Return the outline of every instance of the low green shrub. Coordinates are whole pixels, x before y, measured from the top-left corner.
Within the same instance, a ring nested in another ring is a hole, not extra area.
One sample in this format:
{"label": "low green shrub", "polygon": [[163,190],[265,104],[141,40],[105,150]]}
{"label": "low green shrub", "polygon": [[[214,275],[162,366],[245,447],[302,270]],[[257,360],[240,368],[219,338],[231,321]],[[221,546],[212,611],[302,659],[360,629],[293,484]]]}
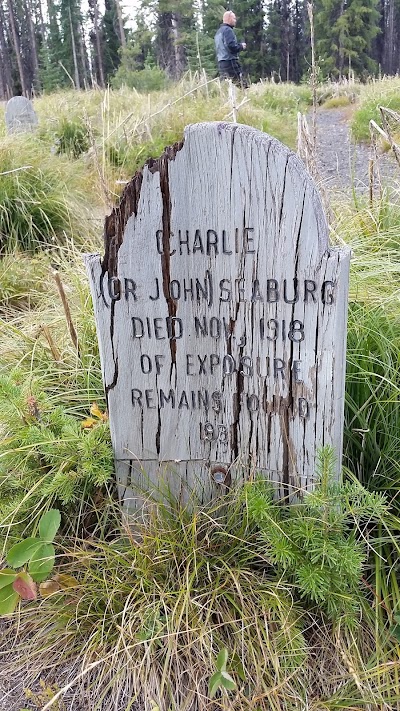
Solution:
{"label": "low green shrub", "polygon": [[42,510],[54,505],[67,512],[83,507],[103,485],[110,481],[113,471],[113,458],[106,415],[94,404],[91,409],[94,417],[81,420],[67,413],[62,405],[54,406],[34,379],[26,380],[23,371],[17,370],[0,376],[0,424],[3,436],[0,448],[0,489],[1,493],[0,510],[1,527],[16,529],[20,525],[35,518]]}
{"label": "low green shrub", "polygon": [[388,510],[383,496],[368,492],[358,482],[353,484],[336,482],[333,477],[334,463],[333,449],[326,447],[320,453],[314,490],[304,495],[303,502],[296,505],[283,506],[274,500],[273,490],[264,482],[249,486],[247,492],[247,508],[250,522],[257,523],[261,538],[260,548],[275,571],[284,581],[293,585],[299,596],[309,604],[316,606],[316,610],[324,609],[333,622],[344,615],[348,620],[357,619],[360,605],[359,588],[367,551],[361,540],[357,540],[356,529],[362,521],[379,520]]}
{"label": "low green shrub", "polygon": [[[16,543],[7,551],[7,562],[12,568],[1,568],[0,573],[0,615],[9,615],[13,613],[20,600],[37,600],[37,583],[41,583],[48,578],[55,564],[55,550],[53,541],[60,526],[61,520],[60,512],[56,509],[50,509],[38,520],[38,536],[31,536]],[[14,570],[21,567],[23,570]]]}

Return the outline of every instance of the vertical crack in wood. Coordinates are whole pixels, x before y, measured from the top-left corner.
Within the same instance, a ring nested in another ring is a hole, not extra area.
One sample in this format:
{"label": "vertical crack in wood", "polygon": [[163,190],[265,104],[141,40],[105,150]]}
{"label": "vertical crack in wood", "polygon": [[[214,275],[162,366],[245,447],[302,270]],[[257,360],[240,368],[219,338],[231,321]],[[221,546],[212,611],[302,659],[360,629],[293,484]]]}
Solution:
{"label": "vertical crack in wood", "polygon": [[[243,376],[238,368],[236,375],[236,392],[234,393],[235,397],[233,408],[233,422],[231,426],[231,450],[233,453],[232,459],[233,461],[237,459],[239,454],[239,435],[238,433],[241,408],[241,396],[243,389]],[[232,353],[232,336],[235,325],[237,321],[240,304],[237,302],[235,310],[235,318],[230,320],[230,335],[227,342],[227,352],[230,356]]]}
{"label": "vertical crack in wood", "polygon": [[[159,406],[157,409],[157,429],[155,439],[156,449],[157,455],[159,458],[161,447],[161,409]],[[158,393],[158,378],[156,375],[156,389]]]}
{"label": "vertical crack in wood", "polygon": [[112,351],[112,357],[114,365],[114,370],[113,377],[110,383],[105,384],[105,392],[108,412],[109,408],[108,397],[109,393],[116,385],[118,381],[119,368],[118,363],[118,355],[115,354],[114,341],[114,335],[115,313],[115,307],[116,301],[112,301],[110,309],[110,339]]}
{"label": "vertical crack in wood", "polygon": [[[303,196],[298,224],[295,251],[295,268],[294,266],[295,289],[298,288],[299,278],[298,280],[299,257],[299,252],[300,238],[303,221],[305,206],[305,201],[307,189],[305,188],[303,192]],[[298,469],[292,476],[289,476],[289,484],[292,490],[299,490],[301,487],[302,474],[304,474],[305,450],[305,429],[303,429],[303,459],[302,472],[300,473]],[[293,387],[294,389],[293,377],[294,373],[293,368],[294,349],[295,345],[294,341],[290,341],[290,351],[289,360],[291,364],[289,379],[289,392],[291,396],[291,401],[292,413],[294,416],[294,406]],[[294,321],[295,309],[295,301],[292,305],[291,317]],[[294,474],[297,474],[297,481],[295,481]],[[299,345],[299,352],[300,354],[301,345]]]}
{"label": "vertical crack in wood", "polygon": [[[160,187],[162,199],[162,233],[163,252],[161,256],[162,275],[163,283],[163,292],[167,305],[169,317],[172,319],[176,316],[177,306],[176,301],[172,299],[169,288],[170,278],[170,245],[171,223],[171,204],[169,182],[168,157],[165,153],[158,161],[158,168],[160,175]],[[169,340],[170,351],[171,355],[171,371],[170,376],[172,377],[173,366],[176,366],[176,343],[174,329],[174,321],[172,321],[172,336]]]}

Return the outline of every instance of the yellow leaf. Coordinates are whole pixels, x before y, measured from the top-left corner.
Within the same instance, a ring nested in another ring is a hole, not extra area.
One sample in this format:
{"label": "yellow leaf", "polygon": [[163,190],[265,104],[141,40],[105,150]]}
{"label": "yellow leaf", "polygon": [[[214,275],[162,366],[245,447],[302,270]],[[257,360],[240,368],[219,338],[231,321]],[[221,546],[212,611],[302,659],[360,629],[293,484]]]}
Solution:
{"label": "yellow leaf", "polygon": [[104,422],[108,420],[108,416],[107,411],[102,412],[98,406],[97,403],[93,403],[91,406],[90,410],[90,414],[93,415]]}
{"label": "yellow leaf", "polygon": [[73,576],[66,574],[59,574],[55,576],[55,579],[59,585],[63,590],[68,588],[77,587],[79,584],[78,580]]}
{"label": "yellow leaf", "polygon": [[49,596],[55,592],[59,591],[60,590],[60,586],[56,580],[55,579],[51,579],[40,584],[39,587],[39,592],[42,598]]}
{"label": "yellow leaf", "polygon": [[93,403],[90,408],[90,414],[100,419],[102,418],[102,413],[97,404],[98,403]]}
{"label": "yellow leaf", "polygon": [[82,428],[89,429],[93,427],[96,423],[97,421],[93,418],[90,417],[83,420],[81,424]]}

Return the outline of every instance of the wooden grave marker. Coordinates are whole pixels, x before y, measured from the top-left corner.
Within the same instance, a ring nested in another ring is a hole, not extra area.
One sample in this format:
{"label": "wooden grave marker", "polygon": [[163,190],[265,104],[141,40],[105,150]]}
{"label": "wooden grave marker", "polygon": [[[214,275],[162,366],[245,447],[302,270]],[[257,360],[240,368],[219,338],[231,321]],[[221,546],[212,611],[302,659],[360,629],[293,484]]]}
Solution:
{"label": "wooden grave marker", "polygon": [[275,482],[281,497],[312,487],[317,450],[328,443],[334,447],[340,469],[343,426],[346,328],[350,250],[328,246],[328,229],[320,199],[313,182],[298,157],[272,137],[250,127],[224,123],[204,123],[186,127],[184,141],[167,149],[159,159],[149,161],[127,186],[119,203],[105,223],[105,256],[85,255],[94,305],[120,496],[126,510],[139,506],[138,489],[153,495],[162,480],[176,497],[187,499],[194,492],[198,501],[208,500],[217,492],[259,471]]}

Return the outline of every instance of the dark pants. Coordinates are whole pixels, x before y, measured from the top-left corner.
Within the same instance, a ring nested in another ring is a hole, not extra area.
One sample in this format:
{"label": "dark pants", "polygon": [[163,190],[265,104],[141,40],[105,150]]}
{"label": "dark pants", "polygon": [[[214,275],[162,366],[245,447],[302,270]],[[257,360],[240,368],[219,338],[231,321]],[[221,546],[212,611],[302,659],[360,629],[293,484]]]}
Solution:
{"label": "dark pants", "polygon": [[219,74],[221,79],[225,79],[230,78],[236,84],[243,87],[243,78],[242,67],[237,59],[228,60],[220,61],[218,63]]}

